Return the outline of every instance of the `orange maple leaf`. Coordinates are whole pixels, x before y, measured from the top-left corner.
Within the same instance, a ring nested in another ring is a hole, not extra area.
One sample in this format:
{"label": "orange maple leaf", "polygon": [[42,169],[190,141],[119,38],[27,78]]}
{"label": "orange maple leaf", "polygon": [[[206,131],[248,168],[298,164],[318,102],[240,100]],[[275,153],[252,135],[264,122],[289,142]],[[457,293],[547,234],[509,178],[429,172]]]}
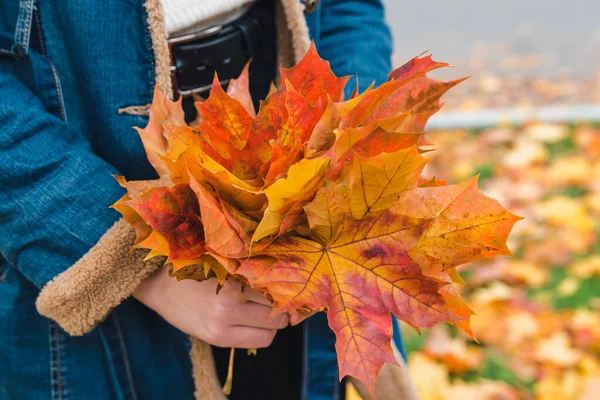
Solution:
{"label": "orange maple leaf", "polygon": [[311,103],[315,105],[319,98],[326,98],[328,95],[332,100],[337,102],[342,101],[343,97],[344,88],[350,77],[337,78],[330,68],[330,64],[318,55],[315,44],[312,43],[307,53],[297,65],[289,69],[280,68],[281,86],[284,86],[286,80],[290,82],[293,87]]}
{"label": "orange maple leaf", "polygon": [[180,279],[204,279],[215,276],[221,285],[228,280],[239,280],[264,293],[274,304],[274,313],[289,312],[297,322],[319,311],[326,311],[336,338],[340,377],[351,375],[363,381],[373,394],[376,377],[385,362],[396,364],[391,348],[392,314],[417,329],[443,322],[453,323],[472,336],[469,320],[472,313],[453,285],[462,281],[455,269],[457,265],[493,255],[511,255],[504,243],[518,218],[478,191],[476,178],[452,186],[441,180],[420,178],[427,161],[422,155],[423,133],[427,120],[441,108],[440,96],[463,80],[441,82],[426,77],[427,72],[450,65],[432,60],[430,56],[416,58],[389,74],[389,81],[343,100],[343,91],[348,78],[337,78],[312,46],[302,61],[291,69],[281,69],[281,87],[272,90],[256,114],[249,91],[248,66],[224,91],[216,77],[208,100],[196,104],[200,117],[190,126],[185,125],[180,102],[172,102],[156,91],[147,128],[138,129],[150,161],[161,178],[154,181],[129,182],[117,177],[128,193],[113,206],[136,230],[136,247],[151,249],[147,257],[166,256],[172,265],[171,274]]}
{"label": "orange maple leaf", "polygon": [[442,290],[453,282],[448,273],[455,266],[478,258],[510,253],[504,243],[513,225],[519,218],[506,211],[495,201],[481,194],[474,179],[452,186],[418,187],[420,173],[425,161],[415,147],[390,154],[386,153],[370,158],[357,158],[349,176],[339,183],[328,182],[305,208],[312,235],[307,237],[293,236],[281,237],[255,255],[274,257],[277,263],[265,258],[266,267],[251,259],[247,266],[244,261],[237,273],[246,276],[252,285],[267,291],[274,301],[275,313],[297,313],[306,310],[327,310],[329,324],[336,334],[336,346],[341,376],[354,375],[372,389],[379,371],[385,362],[395,363],[391,346],[391,313],[415,327],[430,327],[439,322],[452,322],[470,333],[468,321],[472,311],[455,299],[456,295],[452,290]]}
{"label": "orange maple leaf", "polygon": [[153,188],[132,200],[128,200],[124,204],[134,209],[144,220],[150,226],[167,240],[169,247],[169,260],[176,260],[193,259],[205,253],[204,231],[200,218],[200,212],[197,199],[189,185],[177,185],[171,189],[163,187]]}

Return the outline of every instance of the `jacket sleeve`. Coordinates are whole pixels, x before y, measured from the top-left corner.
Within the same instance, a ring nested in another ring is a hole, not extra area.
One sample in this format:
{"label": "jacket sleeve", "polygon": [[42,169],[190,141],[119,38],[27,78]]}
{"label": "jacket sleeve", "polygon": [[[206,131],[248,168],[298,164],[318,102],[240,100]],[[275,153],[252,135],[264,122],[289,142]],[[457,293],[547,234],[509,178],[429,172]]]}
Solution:
{"label": "jacket sleeve", "polygon": [[353,75],[346,88],[346,95],[350,94],[354,89],[357,77],[360,91],[365,90],[374,80],[378,85],[387,80],[387,75],[391,69],[392,40],[390,31],[384,17],[384,10],[381,0],[322,0],[321,29],[319,36],[319,53],[325,59],[330,61],[332,69],[337,76]]}
{"label": "jacket sleeve", "polygon": [[36,286],[42,290],[37,302],[39,312],[54,319],[72,334],[84,334],[106,316],[110,310],[133,291],[136,285],[157,266],[142,262],[143,254],[139,252],[128,253],[134,237],[132,230],[122,222],[116,222],[119,214],[108,207],[123,194],[123,190],[110,175],[117,172],[93,152],[87,139],[70,128],[67,123],[47,112],[40,99],[7,68],[0,65],[0,173],[0,254]]}

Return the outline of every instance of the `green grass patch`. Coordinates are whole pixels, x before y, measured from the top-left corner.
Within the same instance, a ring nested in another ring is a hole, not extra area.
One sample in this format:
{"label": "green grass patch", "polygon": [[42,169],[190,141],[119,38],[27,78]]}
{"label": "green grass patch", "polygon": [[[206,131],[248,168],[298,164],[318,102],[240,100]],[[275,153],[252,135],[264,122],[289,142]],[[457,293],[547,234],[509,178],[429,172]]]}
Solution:
{"label": "green grass patch", "polygon": [[553,305],[556,310],[563,310],[580,308],[589,306],[591,300],[600,296],[600,280],[596,277],[591,277],[591,278],[580,280],[580,285],[577,291],[570,296],[562,297],[557,296]]}
{"label": "green grass patch", "polygon": [[[486,349],[485,354],[485,363],[479,371],[473,371],[473,380],[480,378],[504,382],[513,387],[525,389],[532,393],[533,390],[534,381],[525,380],[519,377],[507,367],[504,359],[492,351]],[[467,380],[467,374],[462,374],[460,379]]]}
{"label": "green grass patch", "polygon": [[494,171],[493,166],[491,163],[485,163],[487,164],[482,164],[476,167],[473,171],[473,175],[475,175],[479,174],[479,181],[480,183],[485,181],[485,180],[489,179],[494,175]]}
{"label": "green grass patch", "polygon": [[573,140],[572,131],[568,136],[561,140],[555,143],[551,143],[546,145],[550,155],[550,162],[561,156],[568,153],[576,148],[576,146]]}
{"label": "green grass patch", "polygon": [[581,197],[587,193],[588,192],[584,189],[580,187],[574,186],[568,186],[559,191],[558,194],[566,196],[572,198],[577,198]]}
{"label": "green grass patch", "polygon": [[477,136],[489,128],[477,127],[471,127],[473,128],[469,128],[468,131],[467,135],[469,139],[473,138]]}
{"label": "green grass patch", "polygon": [[413,328],[405,324],[401,324],[402,328],[402,335],[407,355],[413,352],[419,351],[423,349],[425,343],[426,333],[420,334],[416,332]]}
{"label": "green grass patch", "polygon": [[600,296],[600,279],[594,276],[587,279],[581,279],[577,290],[572,295],[562,297],[558,292],[558,288],[562,281],[570,276],[564,268],[554,268],[549,273],[549,281],[544,287],[537,289],[529,289],[528,294],[529,298],[550,299],[553,309],[558,310],[562,310],[575,309],[584,307],[588,307],[591,300]]}

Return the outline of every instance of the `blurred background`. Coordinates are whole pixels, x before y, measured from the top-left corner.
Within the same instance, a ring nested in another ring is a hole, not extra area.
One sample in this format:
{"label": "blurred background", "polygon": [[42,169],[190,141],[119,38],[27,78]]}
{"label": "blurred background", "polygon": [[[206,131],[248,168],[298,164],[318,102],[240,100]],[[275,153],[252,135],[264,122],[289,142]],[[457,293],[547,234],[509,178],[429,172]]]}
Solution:
{"label": "blurred background", "polygon": [[451,0],[430,0],[408,1],[386,0],[387,18],[394,34],[396,67],[428,49],[437,60],[451,62],[456,68],[433,75],[441,79],[473,76],[444,97],[446,107],[430,121],[428,138],[437,149],[427,175],[455,182],[479,174],[482,190],[525,219],[516,225],[508,245],[517,258],[497,258],[458,268],[468,285],[460,288],[477,315],[471,319],[479,344],[446,325],[418,334],[409,328],[404,329],[411,373],[424,400],[496,400],[529,399],[554,400],[600,400],[600,0]]}
{"label": "blurred background", "polygon": [[387,10],[387,20],[392,29],[395,46],[394,62],[397,66],[429,49],[435,58],[455,64],[455,70],[442,76],[461,76],[472,75],[472,79],[455,90],[447,99],[449,107],[466,111],[490,107],[536,106],[558,104],[600,103],[600,2],[596,0],[424,0],[414,1],[384,0]]}

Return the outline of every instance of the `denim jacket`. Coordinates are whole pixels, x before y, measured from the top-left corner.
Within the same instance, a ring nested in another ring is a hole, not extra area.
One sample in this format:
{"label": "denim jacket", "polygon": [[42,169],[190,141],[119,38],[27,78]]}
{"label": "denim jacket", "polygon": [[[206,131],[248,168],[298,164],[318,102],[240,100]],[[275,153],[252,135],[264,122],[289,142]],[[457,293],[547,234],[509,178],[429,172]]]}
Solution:
{"label": "denim jacket", "polygon": [[[144,0],[3,0],[0,4],[0,399],[193,399],[189,338],[132,298],[125,300],[93,331],[81,337],[70,336],[55,323],[36,312],[35,301],[41,288],[85,254],[120,216],[108,207],[124,193],[110,174],[125,175],[128,180],[149,179],[155,175],[133,126],[145,126],[148,117],[117,112],[124,107],[151,103],[155,78],[155,59]],[[337,75],[359,75],[361,88],[385,80],[390,67],[391,41],[380,0],[322,0],[315,11],[306,15],[309,32],[319,50]],[[305,321],[303,399],[337,399],[339,384],[333,336],[323,314]],[[399,332],[395,333],[396,344],[401,347]]]}

